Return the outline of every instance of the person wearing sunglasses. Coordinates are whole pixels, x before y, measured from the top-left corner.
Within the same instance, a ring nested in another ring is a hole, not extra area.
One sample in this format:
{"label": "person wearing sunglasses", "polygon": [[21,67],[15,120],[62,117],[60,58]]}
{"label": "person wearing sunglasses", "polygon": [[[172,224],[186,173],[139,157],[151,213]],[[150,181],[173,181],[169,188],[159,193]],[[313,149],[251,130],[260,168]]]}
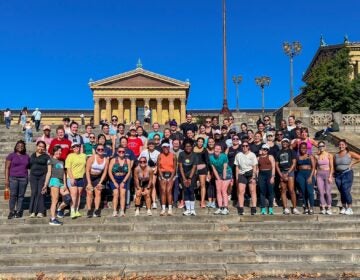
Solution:
{"label": "person wearing sunglasses", "polygon": [[[284,135],[282,131],[281,130],[277,130],[275,134],[275,139],[274,144],[278,147],[279,151],[282,147],[281,142],[284,137]],[[276,155],[275,156],[276,158]]]}
{"label": "person wearing sunglasses", "polygon": [[160,217],[166,215],[166,203],[168,206],[168,211],[167,215],[171,216],[173,215],[172,211],[173,197],[172,195],[173,191],[174,177],[176,173],[177,163],[176,155],[170,152],[170,144],[166,141],[162,143],[162,151],[158,158],[158,167],[160,186],[161,203],[162,209],[160,213]]}
{"label": "person wearing sunglasses", "polygon": [[209,137],[213,137],[213,130],[211,124],[212,126],[212,123],[211,118],[207,117],[205,120],[204,127],[205,125],[205,134]]}
{"label": "person wearing sunglasses", "polygon": [[70,215],[72,219],[82,216],[79,211],[80,201],[81,194],[84,186],[85,186],[84,177],[86,166],[86,155],[81,152],[81,145],[78,143],[73,143],[72,146],[73,153],[69,154],[65,162],[65,166],[67,174],[67,186],[69,186],[71,196],[72,200],[71,205],[71,211]]}
{"label": "person wearing sunglasses", "polygon": [[236,155],[234,163],[236,167],[237,180],[238,186],[238,195],[239,211],[239,215],[244,215],[244,199],[246,187],[248,184],[250,192],[252,205],[251,206],[251,215],[255,215],[256,213],[257,198],[256,189],[256,177],[258,161],[256,155],[250,151],[250,147],[249,142],[243,141],[241,147],[242,147],[242,151]]}
{"label": "person wearing sunglasses", "polygon": [[109,134],[113,136],[117,134],[117,133],[118,117],[115,115],[114,114],[111,118],[111,122],[109,126]]}
{"label": "person wearing sunglasses", "polygon": [[236,197],[237,190],[236,181],[236,168],[234,163],[236,155],[240,152],[242,151],[240,139],[238,135],[233,135],[231,139],[232,143],[231,147],[228,148],[225,152],[228,158],[228,164],[232,170],[233,178],[233,184],[229,186],[228,192],[229,196],[234,197]]}
{"label": "person wearing sunglasses", "polygon": [[83,140],[84,144],[89,142],[90,140],[89,138],[92,133],[92,130],[93,128],[91,124],[87,124],[85,127],[85,133],[83,134],[82,135]]}
{"label": "person wearing sunglasses", "polygon": [[197,157],[193,151],[194,142],[190,139],[185,139],[183,143],[184,147],[184,151],[179,154],[178,162],[179,166],[179,170],[181,175],[181,183],[183,187],[184,191],[184,197],[186,209],[183,213],[183,215],[188,216],[193,215],[191,216],[196,216],[195,207],[195,196],[194,192],[196,184],[196,178],[195,178],[197,162]]}
{"label": "person wearing sunglasses", "polygon": [[110,187],[113,192],[113,217],[117,217],[118,215],[117,209],[119,200],[120,197],[120,216],[125,216],[125,201],[127,188],[128,184],[125,183],[130,179],[131,173],[130,162],[125,156],[125,149],[120,146],[117,150],[117,156],[111,159],[109,163],[108,173],[110,180]]}
{"label": "person wearing sunglasses", "polygon": [[[105,157],[105,146],[101,144],[98,144],[95,151],[95,154],[88,158],[86,165],[86,183],[87,197],[86,202],[88,211],[87,216],[88,218],[92,217],[101,217],[100,208],[101,194],[104,187],[105,182],[107,174],[108,167],[109,161],[107,157]],[[95,192],[95,209],[92,214],[92,206],[94,198],[93,195]]]}
{"label": "person wearing sunglasses", "polygon": [[139,216],[140,212],[141,202],[142,197],[144,197],[147,210],[147,215],[152,217],[151,206],[151,190],[153,186],[153,169],[148,166],[148,162],[146,157],[142,156],[139,159],[139,164],[134,170],[135,197],[135,216]]}
{"label": "person wearing sunglasses", "polygon": [[[106,136],[103,134],[99,134],[97,138],[97,144],[96,148],[99,145],[103,146],[104,150],[103,156],[104,154],[104,156],[109,158],[112,157],[113,153],[112,149],[104,143],[106,143]],[[95,147],[93,154],[96,154],[96,149]]]}
{"label": "person wearing sunglasses", "polygon": [[332,215],[332,209],[331,211],[332,201],[332,197],[331,192],[333,180],[333,173],[334,167],[332,154],[326,151],[325,141],[319,141],[318,146],[318,152],[315,156],[317,169],[316,172],[316,184],[319,192],[320,202],[320,213],[323,214]]}
{"label": "person wearing sunglasses", "polygon": [[87,157],[89,157],[93,154],[95,153],[96,146],[97,146],[95,134],[94,133],[90,133],[88,139],[89,141],[84,144],[84,152]]}

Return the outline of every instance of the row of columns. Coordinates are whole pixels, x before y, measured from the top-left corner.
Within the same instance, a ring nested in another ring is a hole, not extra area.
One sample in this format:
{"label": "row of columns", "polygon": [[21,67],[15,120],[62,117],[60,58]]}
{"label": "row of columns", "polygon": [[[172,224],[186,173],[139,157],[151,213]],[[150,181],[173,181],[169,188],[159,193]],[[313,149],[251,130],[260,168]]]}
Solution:
{"label": "row of columns", "polygon": [[[106,118],[110,121],[112,113],[111,110],[111,101],[115,98],[111,98],[105,97],[107,98],[94,98],[94,123],[99,125],[100,119],[100,99],[104,99],[106,103]],[[130,121],[134,122],[136,119],[136,102],[137,98],[117,98],[118,104],[118,116],[119,120],[124,120],[124,104],[123,106],[124,99],[130,99]],[[182,119],[178,121],[182,122],[186,120],[186,100],[182,98],[180,101],[180,117]],[[163,98],[157,98],[157,121],[161,124],[163,123],[162,116],[162,104]],[[175,98],[167,98],[169,102],[169,118],[171,121],[174,117],[174,104]],[[145,97],[144,101],[144,105],[149,107],[150,99]]]}

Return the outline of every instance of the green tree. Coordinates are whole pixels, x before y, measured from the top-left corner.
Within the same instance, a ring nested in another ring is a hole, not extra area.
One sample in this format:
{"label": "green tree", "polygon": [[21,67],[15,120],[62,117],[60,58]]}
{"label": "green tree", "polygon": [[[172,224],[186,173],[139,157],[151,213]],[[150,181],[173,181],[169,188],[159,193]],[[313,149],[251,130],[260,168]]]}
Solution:
{"label": "green tree", "polygon": [[310,106],[310,110],[327,110],[335,112],[348,113],[360,113],[360,79],[358,78],[351,81],[350,79],[351,71],[349,53],[348,49],[344,48],[337,52],[334,56],[330,56],[325,58],[315,66],[311,73],[311,75],[302,89],[306,97],[306,101]]}

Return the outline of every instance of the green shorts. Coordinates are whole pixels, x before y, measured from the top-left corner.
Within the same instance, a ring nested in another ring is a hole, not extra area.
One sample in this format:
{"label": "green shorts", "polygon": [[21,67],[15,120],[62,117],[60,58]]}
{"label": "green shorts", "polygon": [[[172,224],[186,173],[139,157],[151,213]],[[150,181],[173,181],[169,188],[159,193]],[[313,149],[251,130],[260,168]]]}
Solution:
{"label": "green shorts", "polygon": [[64,186],[63,180],[61,180],[57,178],[50,178],[49,187],[63,188]]}

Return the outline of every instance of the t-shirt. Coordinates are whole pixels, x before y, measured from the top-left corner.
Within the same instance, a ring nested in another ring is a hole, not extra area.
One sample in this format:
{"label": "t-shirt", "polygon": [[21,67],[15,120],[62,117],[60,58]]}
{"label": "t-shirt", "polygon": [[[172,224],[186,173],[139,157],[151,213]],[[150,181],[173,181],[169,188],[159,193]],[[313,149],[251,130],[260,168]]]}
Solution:
{"label": "t-shirt", "polygon": [[181,163],[186,177],[189,177],[191,173],[191,171],[194,165],[197,165],[197,156],[194,154],[196,153],[186,154],[183,150],[179,155],[178,159],[178,163]]}
{"label": "t-shirt", "polygon": [[97,145],[96,143],[92,144],[89,142],[88,142],[84,144],[84,152],[87,156],[91,156],[93,154],[93,150],[95,149]]}
{"label": "t-shirt", "polygon": [[83,178],[85,173],[86,163],[86,155],[83,153],[78,154],[74,153],[71,153],[67,158],[65,162],[65,168],[67,169],[71,169],[72,174],[75,179]]}
{"label": "t-shirt", "polygon": [[150,157],[152,161],[156,164],[158,159],[158,157],[160,154],[160,152],[156,150],[155,150],[151,152],[147,149],[143,151],[142,151],[139,157],[137,158],[140,159],[142,157],[146,157],[147,161],[149,161]]}
{"label": "t-shirt", "polygon": [[135,161],[136,159],[135,155],[134,155],[133,151],[127,148],[125,148],[125,158],[131,160],[131,161]]}
{"label": "t-shirt", "polygon": [[185,122],[180,125],[180,129],[182,130],[184,135],[186,135],[186,133],[188,130],[192,130],[194,133],[198,131],[198,127],[197,124],[193,123],[191,123]]}
{"label": "t-shirt", "polygon": [[67,139],[64,138],[60,140],[57,138],[56,138],[52,140],[50,144],[49,150],[48,150],[51,155],[53,155],[53,150],[54,146],[59,145],[61,146],[61,154],[59,159],[63,161],[65,161],[67,156],[71,152],[70,147],[71,149],[71,141]]}
{"label": "t-shirt", "polygon": [[158,131],[157,132],[153,131],[149,133],[148,136],[148,140],[152,140],[157,133],[160,137],[161,140],[164,136],[164,134],[162,132]]}
{"label": "t-shirt", "polygon": [[10,161],[9,176],[16,177],[27,177],[28,175],[28,170],[30,161],[30,157],[26,154],[19,154],[14,152],[9,154],[6,158],[7,161]]}
{"label": "t-shirt", "polygon": [[241,174],[245,174],[247,172],[254,169],[252,167],[258,164],[258,162],[256,155],[252,152],[248,152],[247,154],[245,154],[241,152],[235,156],[235,159],[234,164],[239,167],[240,171],[239,173]]}
{"label": "t-shirt", "polygon": [[227,153],[229,164],[230,167],[234,167],[234,164],[235,156],[242,150],[240,144],[239,147],[235,149],[234,147],[230,147],[228,150],[228,155]]}
{"label": "t-shirt", "polygon": [[[224,164],[226,163],[227,164],[228,162],[228,158],[226,154],[224,153],[219,153],[221,154],[217,157],[213,154],[212,153],[209,157],[210,163],[213,167],[214,166],[220,177],[222,177],[223,173]],[[228,165],[227,165],[226,174],[231,174],[232,172],[231,167]]]}
{"label": "t-shirt", "polygon": [[137,157],[139,156],[141,151],[141,147],[143,146],[143,143],[141,139],[139,138],[130,138],[129,136],[128,140],[128,144],[127,147],[131,150],[132,150],[135,156]]}
{"label": "t-shirt", "polygon": [[82,145],[84,144],[83,137],[81,135],[77,134],[73,134],[69,133],[70,134],[65,134],[65,138],[66,138],[72,142],[72,143],[76,143]]}
{"label": "t-shirt", "polygon": [[62,181],[63,181],[64,173],[64,165],[63,161],[61,161],[55,158],[51,158],[50,161],[51,167],[52,165],[51,178],[56,178]]}
{"label": "t-shirt", "polygon": [[293,159],[296,159],[296,152],[290,149],[285,149],[287,150],[280,150],[278,154],[277,153],[276,161],[279,163],[279,167],[281,171],[287,171],[291,167]]}
{"label": "t-shirt", "polygon": [[177,131],[173,133],[171,133],[170,138],[172,140],[178,139],[178,140],[182,141],[184,140],[184,136],[181,132]]}
{"label": "t-shirt", "polygon": [[37,110],[33,112],[32,115],[33,117],[34,115],[34,119],[38,121],[41,120],[41,115],[42,115],[40,111],[38,110]]}
{"label": "t-shirt", "polygon": [[259,155],[259,151],[260,151],[263,144],[261,141],[259,144],[255,144],[254,142],[249,145],[250,147],[251,152],[252,152],[257,156]]}
{"label": "t-shirt", "polygon": [[46,174],[47,172],[48,166],[50,163],[50,158],[48,154],[42,154],[38,156],[36,156],[36,153],[33,153],[30,158],[30,174],[36,176],[41,176]]}

